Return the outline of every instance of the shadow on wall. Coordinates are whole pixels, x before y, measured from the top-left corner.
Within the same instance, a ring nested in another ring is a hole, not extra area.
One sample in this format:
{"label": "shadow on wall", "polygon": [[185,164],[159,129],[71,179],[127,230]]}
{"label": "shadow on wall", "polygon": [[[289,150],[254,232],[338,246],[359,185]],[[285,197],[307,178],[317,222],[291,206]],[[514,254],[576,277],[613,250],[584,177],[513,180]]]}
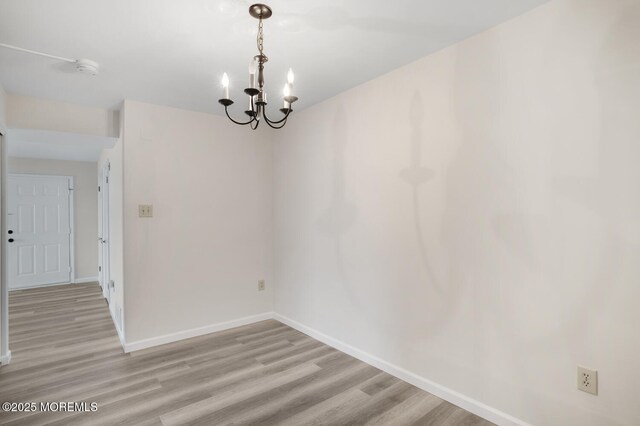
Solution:
{"label": "shadow on wall", "polygon": [[328,209],[318,219],[317,226],[320,231],[334,240],[335,257],[339,276],[346,283],[342,251],[342,237],[355,223],[357,215],[357,209],[354,203],[347,199],[346,190],[346,152],[348,141],[348,127],[346,114],[344,109],[341,105],[336,108],[333,125],[333,136],[331,141],[333,157],[333,168],[331,176],[331,203]]}
{"label": "shadow on wall", "polygon": [[429,260],[427,245],[425,241],[421,223],[420,187],[434,178],[435,174],[433,170],[426,168],[421,165],[422,159],[422,127],[424,119],[424,107],[421,95],[419,91],[415,91],[410,106],[409,116],[410,120],[411,130],[410,166],[400,172],[399,177],[411,186],[412,190],[413,219],[416,237],[420,252],[420,257],[430,280],[430,285],[440,293],[442,292],[433,269]]}
{"label": "shadow on wall", "polygon": [[[426,145],[432,149],[439,145],[447,142],[443,140],[429,140],[424,134],[424,127],[428,124],[422,93],[417,89],[411,98],[407,113],[410,130],[409,151],[409,166],[398,173],[398,177],[410,187],[410,195],[406,205],[411,206],[413,229],[418,250],[417,254],[425,274],[415,273],[419,280],[410,290],[402,293],[396,315],[403,311],[407,323],[395,330],[401,341],[421,341],[441,333],[451,333],[451,328],[447,325],[456,311],[456,306],[459,302],[459,289],[450,282],[442,282],[443,268],[434,267],[430,257],[429,246],[434,247],[434,242],[424,236],[432,233],[426,232],[430,227],[438,226],[438,221],[429,220],[429,211],[439,210],[439,202],[436,196],[427,194],[426,189],[437,184],[435,171],[423,165],[423,149]],[[403,355],[410,359],[412,350],[405,350]]]}

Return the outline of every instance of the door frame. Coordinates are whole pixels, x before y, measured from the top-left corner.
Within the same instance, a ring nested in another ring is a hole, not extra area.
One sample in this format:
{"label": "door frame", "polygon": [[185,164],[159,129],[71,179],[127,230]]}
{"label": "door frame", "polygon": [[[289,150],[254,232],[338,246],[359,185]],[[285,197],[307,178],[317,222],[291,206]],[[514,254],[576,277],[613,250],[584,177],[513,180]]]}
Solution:
{"label": "door frame", "polygon": [[0,364],[8,364],[11,359],[11,352],[9,346],[9,323],[8,300],[8,278],[6,256],[6,239],[7,235],[6,218],[6,212],[7,200],[6,193],[8,176],[7,147],[7,136],[0,132],[0,236],[1,240],[0,245],[0,305],[1,324],[0,355]]}
{"label": "door frame", "polygon": [[99,276],[99,281],[103,292],[103,296],[111,306],[111,288],[110,284],[111,278],[110,264],[111,248],[110,225],[110,193],[109,189],[110,162],[106,161],[99,169],[99,195],[98,199],[99,203],[99,234],[98,238],[99,246],[99,263],[100,267]]}
{"label": "door frame", "polygon": [[[53,283],[21,288],[16,288],[15,290],[34,288],[68,284],[75,284],[75,221],[74,180],[74,176],[62,175],[50,175],[23,173],[6,173],[7,178],[24,176],[40,178],[59,177],[66,178],[69,186],[69,212],[70,232],[69,236],[70,240],[70,256],[69,261],[70,265],[70,275],[68,283]],[[4,243],[3,247],[6,254],[3,258],[8,258],[8,244],[5,238],[3,239]],[[5,208],[4,211],[5,228],[7,226],[6,219],[8,213]],[[7,269],[7,288],[10,290],[14,290],[9,288],[8,273]],[[3,201],[8,202],[8,193]],[[6,186],[3,186],[3,194],[5,191]],[[3,238],[6,233],[5,231],[3,234]]]}

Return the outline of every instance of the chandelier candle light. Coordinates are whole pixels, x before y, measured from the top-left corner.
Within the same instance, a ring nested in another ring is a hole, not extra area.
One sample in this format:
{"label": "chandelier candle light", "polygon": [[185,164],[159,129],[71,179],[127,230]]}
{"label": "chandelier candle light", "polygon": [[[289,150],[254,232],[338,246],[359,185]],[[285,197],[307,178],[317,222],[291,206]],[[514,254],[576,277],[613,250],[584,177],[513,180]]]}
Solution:
{"label": "chandelier candle light", "polygon": [[259,54],[254,57],[249,65],[249,87],[243,90],[249,96],[248,109],[244,112],[250,119],[245,122],[240,122],[233,119],[230,115],[228,109],[234,102],[229,97],[229,77],[225,72],[222,78],[223,98],[218,101],[224,106],[227,117],[236,124],[243,125],[249,125],[254,131],[261,121],[265,121],[271,128],[278,129],[283,128],[292,111],[292,104],[299,99],[293,94],[294,73],[290,68],[287,75],[287,82],[284,87],[283,94],[283,107],[279,110],[285,116],[278,120],[270,120],[266,114],[267,98],[264,88],[264,66],[268,59],[263,52],[264,45],[263,20],[267,19],[272,16],[272,11],[269,6],[262,4],[253,4],[249,9],[250,15],[259,20],[257,36],[257,46]]}

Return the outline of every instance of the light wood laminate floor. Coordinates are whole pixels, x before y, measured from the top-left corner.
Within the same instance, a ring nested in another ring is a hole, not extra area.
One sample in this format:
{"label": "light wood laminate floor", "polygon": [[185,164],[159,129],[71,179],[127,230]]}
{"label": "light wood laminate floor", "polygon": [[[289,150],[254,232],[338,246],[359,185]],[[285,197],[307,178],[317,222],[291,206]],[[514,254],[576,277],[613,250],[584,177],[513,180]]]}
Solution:
{"label": "light wood laminate floor", "polygon": [[79,401],[98,402],[98,411],[91,413],[0,413],[0,425],[162,424],[167,425],[199,424],[204,425],[246,424],[257,425],[410,425],[489,425],[486,421],[455,406],[315,340],[275,320],[271,320],[128,354],[123,353],[106,304],[96,284],[58,286],[10,292],[10,347],[13,357],[11,364],[0,367],[0,402]]}

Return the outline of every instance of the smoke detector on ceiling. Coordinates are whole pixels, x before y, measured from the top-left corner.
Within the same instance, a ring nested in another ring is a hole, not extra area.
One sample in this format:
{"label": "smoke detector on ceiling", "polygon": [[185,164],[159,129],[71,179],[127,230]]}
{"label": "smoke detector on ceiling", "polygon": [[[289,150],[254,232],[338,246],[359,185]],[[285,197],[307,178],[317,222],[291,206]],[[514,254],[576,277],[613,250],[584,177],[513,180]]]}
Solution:
{"label": "smoke detector on ceiling", "polygon": [[78,72],[94,76],[99,73],[99,65],[97,62],[87,59],[79,59],[75,61],[76,65],[76,69]]}

